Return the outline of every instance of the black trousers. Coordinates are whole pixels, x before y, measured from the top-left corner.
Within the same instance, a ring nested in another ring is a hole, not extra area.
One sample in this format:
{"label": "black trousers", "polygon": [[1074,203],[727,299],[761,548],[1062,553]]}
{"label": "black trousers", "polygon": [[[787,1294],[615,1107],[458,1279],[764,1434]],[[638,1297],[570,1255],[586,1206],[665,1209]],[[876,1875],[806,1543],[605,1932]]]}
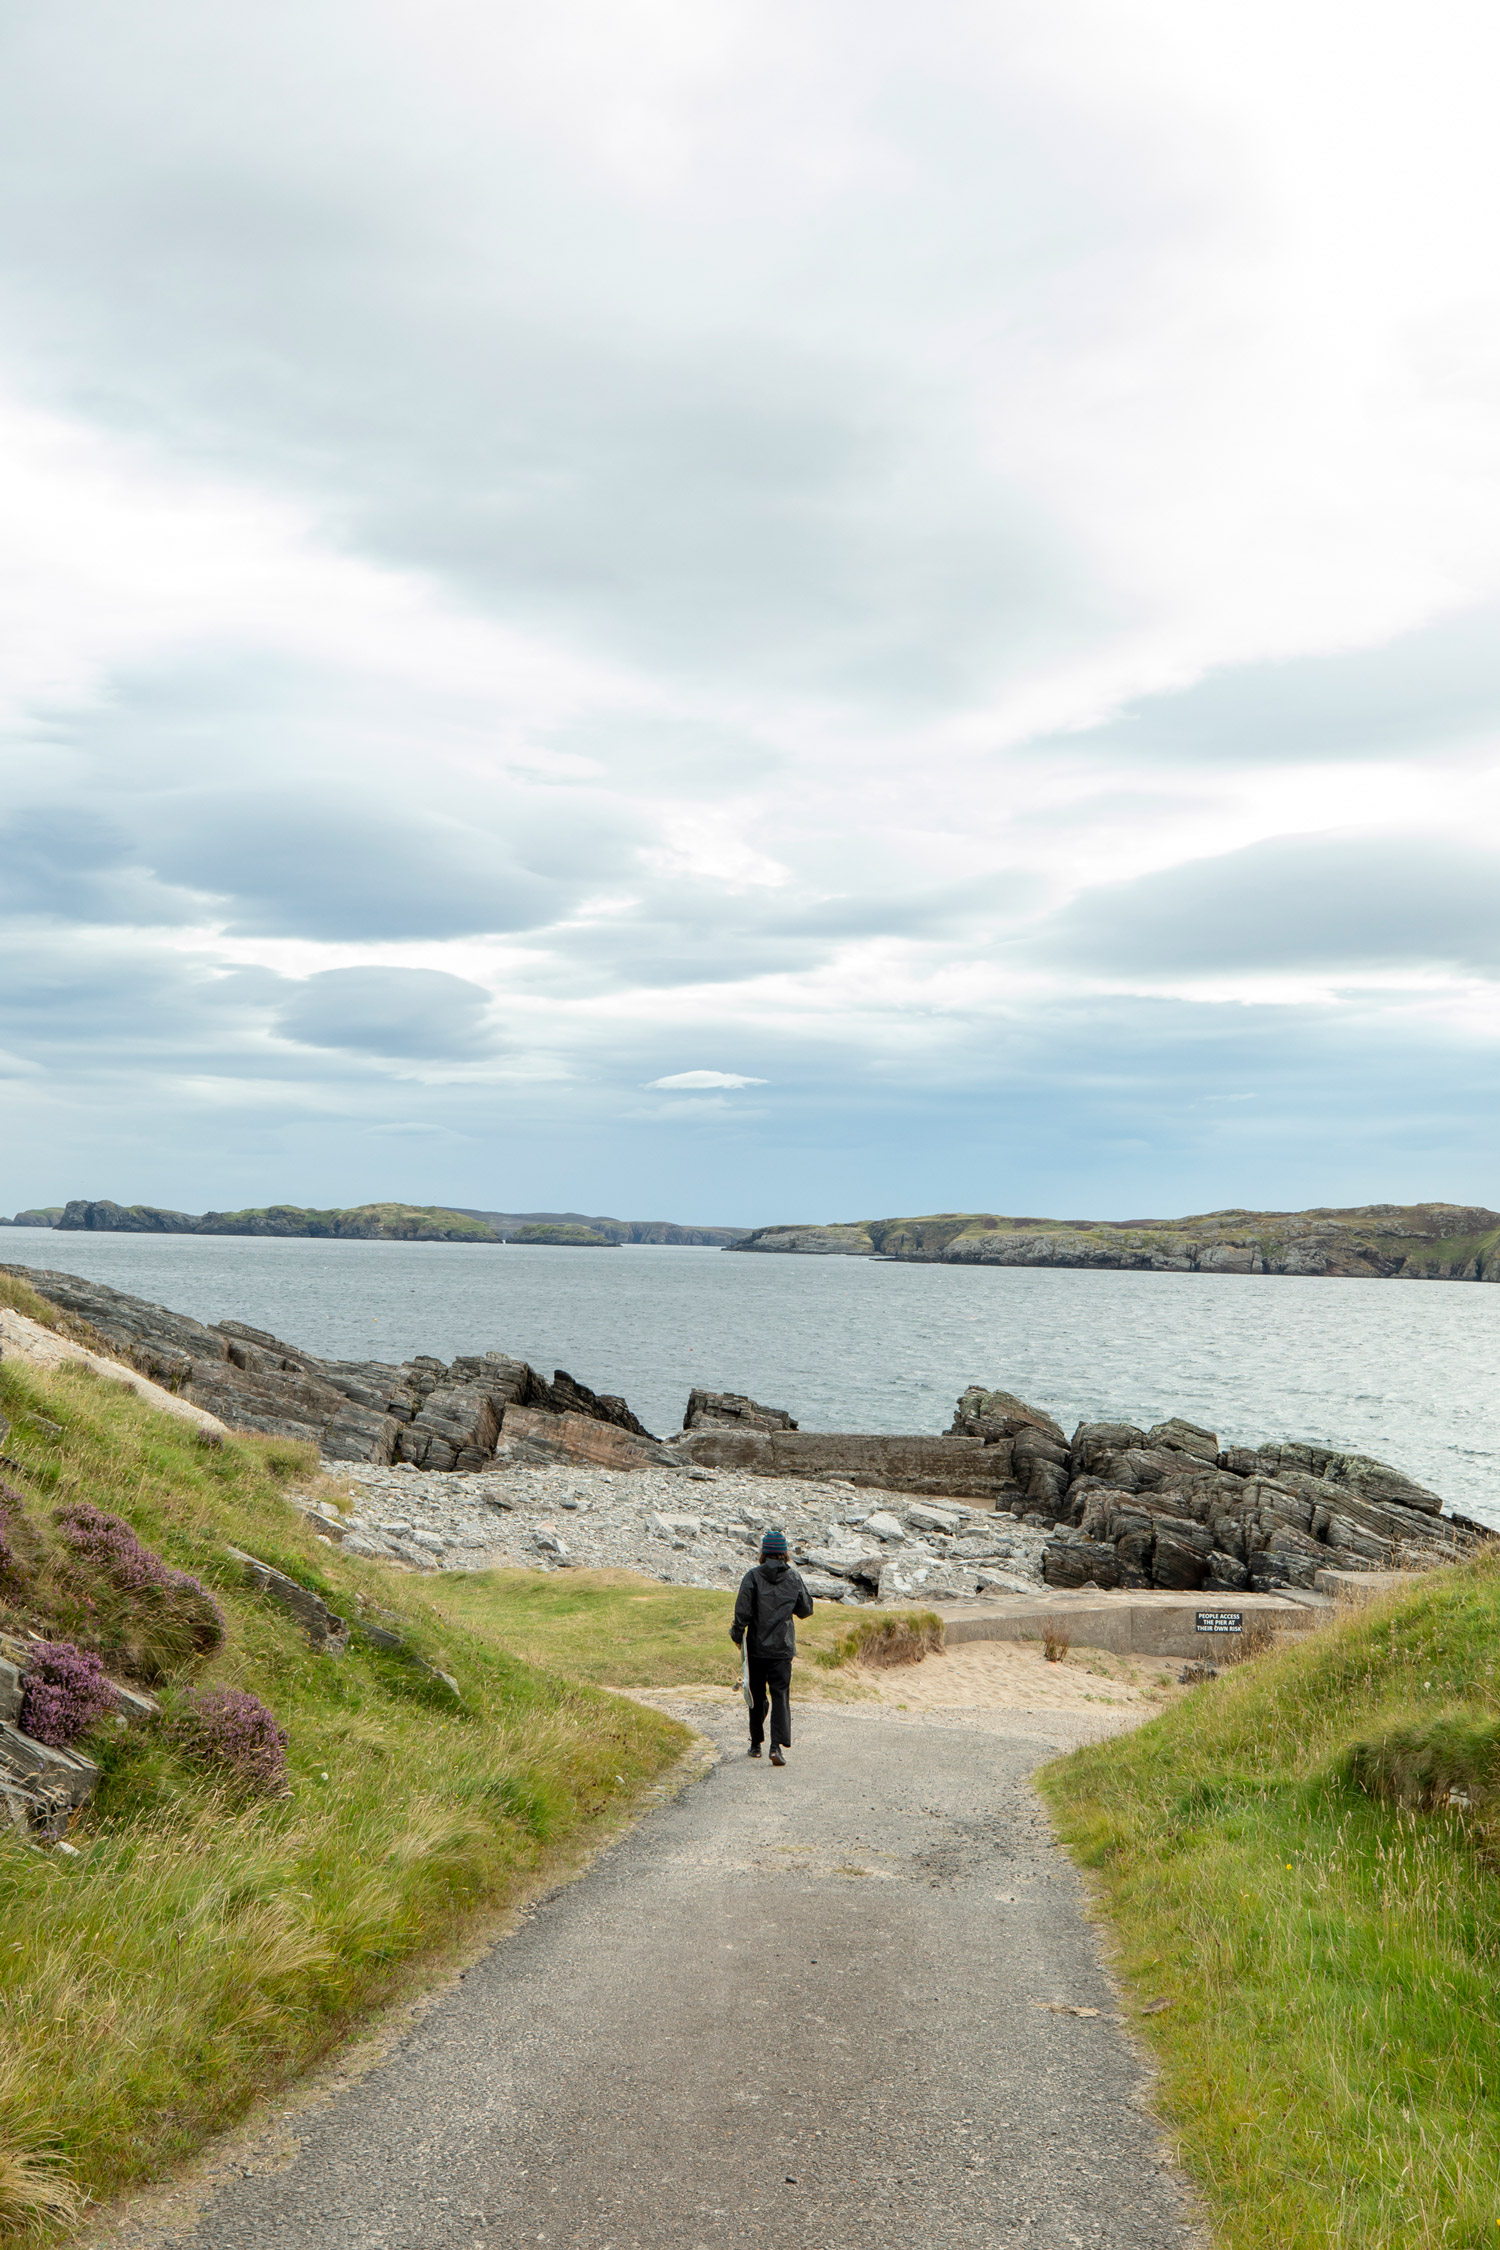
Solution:
{"label": "black trousers", "polygon": [[749,1674],[752,1697],[750,1716],[750,1737],[753,1746],[760,1746],[764,1738],[768,1701],[770,1712],[770,1733],[772,1746],[791,1746],[789,1691],[793,1658],[775,1657],[759,1659],[752,1654],[749,1659]]}

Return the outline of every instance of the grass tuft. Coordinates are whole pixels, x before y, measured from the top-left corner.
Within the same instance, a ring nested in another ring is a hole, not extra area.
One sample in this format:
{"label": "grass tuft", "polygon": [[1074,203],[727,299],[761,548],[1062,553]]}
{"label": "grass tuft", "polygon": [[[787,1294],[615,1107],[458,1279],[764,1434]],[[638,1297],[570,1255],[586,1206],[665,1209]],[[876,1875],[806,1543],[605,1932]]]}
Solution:
{"label": "grass tuft", "polygon": [[16,2148],[0,2148],[0,2226],[11,2241],[35,2241],[77,2215],[82,2199],[56,2157]]}
{"label": "grass tuft", "polygon": [[818,1652],[818,1664],[831,1669],[854,1663],[879,1668],[906,1666],[920,1662],[928,1655],[943,1651],[945,1632],[944,1622],[936,1612],[920,1611],[865,1617],[839,1637],[832,1647]]}
{"label": "grass tuft", "polygon": [[1461,1709],[1395,1725],[1369,1740],[1357,1742],[1348,1753],[1346,1768],[1349,1779],[1371,1796],[1410,1812],[1430,1812],[1458,1804],[1487,1822],[1493,1820],[1500,1777],[1500,1719]]}

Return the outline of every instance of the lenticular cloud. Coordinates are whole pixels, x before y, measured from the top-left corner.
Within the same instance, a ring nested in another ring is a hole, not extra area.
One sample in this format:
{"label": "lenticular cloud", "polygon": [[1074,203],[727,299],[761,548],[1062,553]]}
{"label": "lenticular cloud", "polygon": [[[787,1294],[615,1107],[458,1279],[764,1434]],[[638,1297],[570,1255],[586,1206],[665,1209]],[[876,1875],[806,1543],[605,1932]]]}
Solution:
{"label": "lenticular cloud", "polygon": [[734,1089],[766,1084],[766,1080],[762,1078],[708,1070],[694,1070],[659,1078],[648,1083],[652,1090],[692,1091],[712,1089]]}

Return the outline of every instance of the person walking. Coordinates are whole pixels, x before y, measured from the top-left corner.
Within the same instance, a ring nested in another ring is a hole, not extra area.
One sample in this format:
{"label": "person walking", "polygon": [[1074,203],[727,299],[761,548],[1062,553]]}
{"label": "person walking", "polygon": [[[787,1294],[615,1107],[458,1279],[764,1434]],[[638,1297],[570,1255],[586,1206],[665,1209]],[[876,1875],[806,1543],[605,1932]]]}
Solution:
{"label": "person walking", "polygon": [[790,1564],[786,1538],[780,1531],[768,1530],[762,1541],[759,1564],[746,1573],[739,1588],[730,1634],[747,1661],[751,1759],[762,1756],[768,1701],[770,1713],[770,1764],[781,1767],[791,1740],[789,1690],[795,1647],[795,1618],[813,1616],[813,1601],[800,1576]]}

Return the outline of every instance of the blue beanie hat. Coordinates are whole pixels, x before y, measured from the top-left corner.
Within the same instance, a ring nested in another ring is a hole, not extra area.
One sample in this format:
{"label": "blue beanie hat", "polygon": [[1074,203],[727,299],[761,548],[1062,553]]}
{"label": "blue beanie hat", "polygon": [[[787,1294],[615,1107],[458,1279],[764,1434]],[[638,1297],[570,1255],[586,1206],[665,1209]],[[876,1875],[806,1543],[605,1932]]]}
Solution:
{"label": "blue beanie hat", "polygon": [[763,1558],[777,1557],[786,1558],[788,1554],[788,1545],[786,1537],[781,1531],[772,1529],[766,1532],[761,1543],[761,1553]]}

